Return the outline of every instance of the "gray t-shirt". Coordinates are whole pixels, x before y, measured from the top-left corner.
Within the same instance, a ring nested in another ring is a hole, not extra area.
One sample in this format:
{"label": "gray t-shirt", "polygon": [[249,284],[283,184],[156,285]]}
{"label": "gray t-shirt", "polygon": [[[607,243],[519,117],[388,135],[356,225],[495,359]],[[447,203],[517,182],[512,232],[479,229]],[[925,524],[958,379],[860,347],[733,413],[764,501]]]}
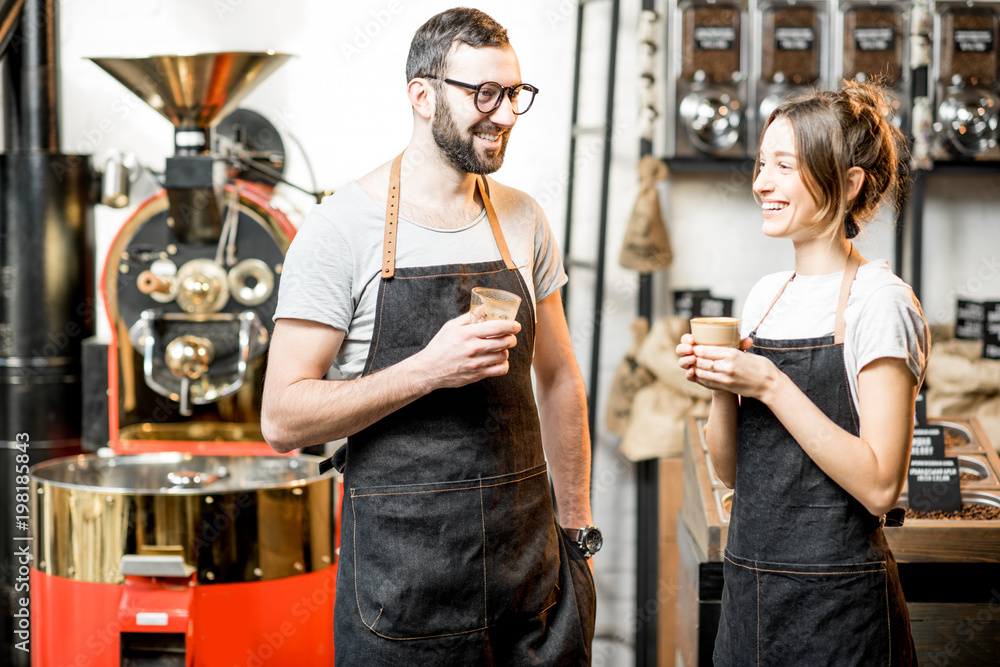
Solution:
{"label": "gray t-shirt", "polygon": [[[345,380],[361,376],[372,338],[382,257],[386,205],[374,202],[355,181],[313,209],[296,234],[285,258],[279,288],[279,299],[274,319],[291,318],[321,322],[346,332],[337,360],[340,374]],[[489,190],[512,260],[524,279],[534,303],[552,294],[568,281],[553,233],[538,203],[527,194],[489,179]],[[397,268],[495,261],[502,259],[484,211],[474,220],[457,229],[444,230],[425,227],[400,216],[397,234],[396,264]]]}

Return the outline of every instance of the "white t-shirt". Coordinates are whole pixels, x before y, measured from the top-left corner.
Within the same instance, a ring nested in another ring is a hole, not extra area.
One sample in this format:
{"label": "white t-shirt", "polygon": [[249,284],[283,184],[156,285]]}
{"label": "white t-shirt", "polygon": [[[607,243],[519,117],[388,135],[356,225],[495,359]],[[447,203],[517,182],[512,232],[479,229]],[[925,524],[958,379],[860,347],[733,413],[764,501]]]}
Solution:
{"label": "white t-shirt", "polygon": [[[858,403],[857,377],[860,371],[869,363],[880,358],[896,358],[904,360],[920,385],[923,381],[929,353],[930,335],[921,307],[910,286],[893,274],[886,260],[875,260],[859,267],[844,314],[845,323],[844,358],[853,400],[857,409]],[[744,307],[740,333],[745,338],[760,323],[756,336],[767,339],[800,339],[833,335],[843,272],[818,276],[798,275],[787,287],[764,321],[760,322],[770,304],[792,272],[788,271],[764,276],[751,290]]]}
{"label": "white t-shirt", "polygon": [[[374,202],[356,182],[352,182],[312,210],[295,236],[286,255],[280,280],[278,302],[274,318],[297,318],[323,323],[347,332],[336,362],[342,379],[353,379],[362,373],[372,340],[383,249],[386,204]],[[523,278],[534,303],[557,291],[568,280],[555,238],[538,203],[527,194],[488,179],[489,192],[512,259]],[[457,229],[442,230],[426,227],[400,216],[397,231],[396,264],[398,268],[496,261],[502,259],[484,210],[477,218]]]}

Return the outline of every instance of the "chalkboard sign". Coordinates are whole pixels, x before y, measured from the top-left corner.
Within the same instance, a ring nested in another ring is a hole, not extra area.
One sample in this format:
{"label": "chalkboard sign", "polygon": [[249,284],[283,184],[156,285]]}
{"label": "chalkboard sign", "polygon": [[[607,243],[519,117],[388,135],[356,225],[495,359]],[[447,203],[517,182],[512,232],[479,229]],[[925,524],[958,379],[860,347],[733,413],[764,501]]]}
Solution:
{"label": "chalkboard sign", "polygon": [[701,299],[710,297],[710,291],[707,289],[695,289],[691,290],[673,290],[674,312],[675,316],[685,319],[690,319],[696,316],[696,300],[700,303]]}
{"label": "chalkboard sign", "polygon": [[920,391],[916,397],[915,406],[914,423],[916,427],[924,427],[927,423],[927,414],[926,391]]}
{"label": "chalkboard sign", "polygon": [[973,301],[957,299],[955,334],[956,339],[981,340],[984,334],[985,312],[984,304]]}
{"label": "chalkboard sign", "polygon": [[1000,302],[987,302],[983,304],[984,309],[985,321],[983,337],[983,349],[982,356],[987,359],[1000,359]]}
{"label": "chalkboard sign", "polygon": [[956,458],[932,459],[911,459],[908,477],[908,504],[911,509],[923,512],[931,512],[935,511],[952,512],[961,510],[962,504],[960,486],[960,473]]}
{"label": "chalkboard sign", "polygon": [[720,298],[709,296],[695,299],[694,308],[694,317],[731,317],[733,309],[733,299]]}
{"label": "chalkboard sign", "polygon": [[940,459],[944,457],[944,439],[943,428],[940,426],[915,427],[911,445],[911,456],[913,459],[922,458],[929,458]]}

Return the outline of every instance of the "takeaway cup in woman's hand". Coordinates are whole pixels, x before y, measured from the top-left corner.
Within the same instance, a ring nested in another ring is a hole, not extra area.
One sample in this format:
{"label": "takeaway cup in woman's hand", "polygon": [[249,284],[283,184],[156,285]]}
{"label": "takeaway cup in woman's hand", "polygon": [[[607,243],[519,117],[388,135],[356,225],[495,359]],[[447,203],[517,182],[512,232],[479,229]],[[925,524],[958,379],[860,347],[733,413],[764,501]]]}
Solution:
{"label": "takeaway cup in woman's hand", "polygon": [[732,317],[697,317],[690,320],[691,332],[695,345],[706,345],[739,348],[740,344],[739,326],[741,319]]}

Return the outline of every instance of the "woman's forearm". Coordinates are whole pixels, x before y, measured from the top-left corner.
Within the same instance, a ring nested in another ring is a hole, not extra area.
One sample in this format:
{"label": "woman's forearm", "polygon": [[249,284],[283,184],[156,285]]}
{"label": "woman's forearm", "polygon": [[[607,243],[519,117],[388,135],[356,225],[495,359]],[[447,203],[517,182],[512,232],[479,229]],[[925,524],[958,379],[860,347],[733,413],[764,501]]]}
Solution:
{"label": "woman's forearm", "polygon": [[705,434],[709,454],[716,474],[727,487],[733,488],[735,484],[737,447],[737,396],[729,391],[713,391],[711,408]]}

